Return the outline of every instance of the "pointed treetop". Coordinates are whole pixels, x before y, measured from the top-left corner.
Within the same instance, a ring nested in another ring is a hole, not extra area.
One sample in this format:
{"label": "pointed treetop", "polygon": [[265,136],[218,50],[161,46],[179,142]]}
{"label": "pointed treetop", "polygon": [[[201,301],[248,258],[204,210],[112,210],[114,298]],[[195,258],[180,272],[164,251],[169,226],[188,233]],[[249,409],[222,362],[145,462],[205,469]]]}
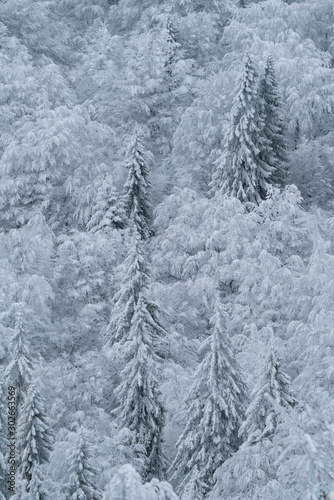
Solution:
{"label": "pointed treetop", "polygon": [[279,359],[276,350],[272,348],[265,363],[264,369],[258,383],[253,390],[251,398],[251,402],[246,412],[246,420],[241,426],[239,434],[252,443],[257,442],[265,438],[270,438],[274,433],[280,418],[279,412],[277,410],[276,405],[288,410],[297,404],[296,400],[292,395],[290,391],[290,377],[281,371]]}

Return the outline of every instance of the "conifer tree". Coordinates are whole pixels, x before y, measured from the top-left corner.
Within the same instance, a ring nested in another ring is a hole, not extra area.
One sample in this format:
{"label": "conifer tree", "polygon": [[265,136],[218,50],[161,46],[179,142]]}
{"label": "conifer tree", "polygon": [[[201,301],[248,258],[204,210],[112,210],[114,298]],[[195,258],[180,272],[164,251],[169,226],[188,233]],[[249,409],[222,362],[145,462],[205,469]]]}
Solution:
{"label": "conifer tree", "polygon": [[251,402],[246,412],[246,419],[240,429],[240,436],[242,436],[252,444],[273,435],[277,426],[279,420],[279,416],[276,405],[287,409],[296,405],[296,401],[290,391],[290,380],[288,376],[281,371],[279,359],[275,350],[271,349],[262,374],[257,385],[254,389],[251,396]]}
{"label": "conifer tree", "polygon": [[99,188],[96,196],[95,203],[92,209],[92,215],[87,223],[87,229],[92,232],[97,232],[102,229],[110,227],[110,228],[123,229],[126,225],[126,216],[124,210],[119,201],[114,186],[104,182]]}
{"label": "conifer tree", "polygon": [[41,470],[39,466],[35,465],[32,471],[32,478],[30,484],[29,491],[31,500],[48,500],[49,496],[49,494],[46,488],[45,488]]}
{"label": "conifer tree", "polygon": [[274,168],[266,163],[261,156],[261,152],[270,146],[263,132],[264,127],[258,93],[258,76],[251,57],[247,53],[244,65],[244,69],[239,91],[235,99],[231,112],[231,123],[225,139],[224,150],[218,161],[217,169],[213,176],[211,184],[213,191],[221,190],[230,196],[234,196],[243,202],[250,202],[258,204],[261,200],[265,199],[268,187]]}
{"label": "conifer tree", "polygon": [[50,453],[52,450],[53,436],[50,428],[50,424],[45,412],[44,405],[35,385],[31,385],[29,389],[21,410],[18,422],[18,431],[17,435],[18,443],[18,447],[20,451],[20,473],[23,479],[27,480],[27,490],[30,490],[34,467],[48,462]]}
{"label": "conifer tree", "polygon": [[128,428],[132,433],[132,443],[136,455],[143,460],[142,475],[144,480],[149,480],[155,477],[162,479],[164,475],[165,465],[162,450],[162,435],[165,413],[156,376],[160,359],[156,352],[156,346],[159,342],[159,337],[166,332],[154,319],[150,311],[150,305],[141,290],[135,306],[127,341],[124,345],[123,350],[125,366],[121,374],[121,382],[116,391],[119,403],[118,412],[118,418],[121,428]]}
{"label": "conifer tree", "polygon": [[101,500],[102,495],[93,482],[93,478],[96,473],[95,469],[91,465],[89,461],[90,457],[90,450],[84,436],[83,429],[81,428],[71,454],[71,458],[70,473],[71,479],[66,498],[66,500]]}
{"label": "conifer tree", "polygon": [[188,420],[185,428],[177,444],[178,452],[170,469],[173,474],[172,478],[178,481],[179,485],[178,490],[180,494],[185,493],[189,496],[189,489],[200,500],[213,488],[213,476],[215,472],[230,455],[235,452],[240,444],[238,432],[244,416],[244,407],[246,399],[245,384],[241,376],[224,328],[224,313],[217,301],[211,321],[212,333],[208,340],[204,342],[203,348],[210,346],[209,351],[196,371],[194,384],[186,401],[188,410]]}
{"label": "conifer tree", "polygon": [[283,165],[286,161],[286,149],[284,137],[284,132],[283,121],[281,115],[281,103],[275,71],[274,59],[271,54],[267,60],[265,68],[259,84],[259,94],[262,116],[264,123],[264,127],[263,132],[268,142],[268,147],[261,150],[260,155],[261,159],[268,165],[273,168],[273,172],[271,178],[271,182],[275,184],[282,185],[286,176],[286,170]]}
{"label": "conifer tree", "polygon": [[151,209],[149,199],[149,194],[150,184],[148,180],[149,168],[153,161],[153,155],[144,146],[138,128],[136,128],[130,140],[127,151],[127,155],[126,166],[128,170],[128,176],[124,188],[124,207],[127,217],[143,239],[147,239],[152,234],[151,225]]}
{"label": "conifer tree", "polygon": [[13,354],[13,358],[8,365],[4,373],[5,386],[14,386],[16,390],[16,408],[18,409],[23,402],[25,398],[31,378],[32,364],[32,360],[29,351],[29,342],[26,336],[26,331],[24,327],[24,321],[22,312],[20,310],[16,316],[14,334],[11,341],[10,350]]}
{"label": "conifer tree", "polygon": [[148,270],[143,253],[142,247],[139,234],[136,231],[133,236],[130,253],[124,264],[126,271],[121,288],[114,297],[112,303],[112,315],[107,330],[108,341],[106,345],[110,347],[116,344],[123,344],[128,338],[128,334],[130,330],[132,319],[134,315],[135,307],[138,301],[140,291],[146,288],[149,280]]}

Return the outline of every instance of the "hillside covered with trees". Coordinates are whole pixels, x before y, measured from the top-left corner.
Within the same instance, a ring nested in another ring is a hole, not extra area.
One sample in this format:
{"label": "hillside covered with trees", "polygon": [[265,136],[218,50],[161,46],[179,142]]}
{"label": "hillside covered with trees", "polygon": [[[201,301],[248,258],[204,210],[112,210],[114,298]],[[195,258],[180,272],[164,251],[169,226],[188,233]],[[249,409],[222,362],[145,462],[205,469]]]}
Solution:
{"label": "hillside covered with trees", "polygon": [[[0,500],[334,500],[334,0],[1,0],[0,5],[0,402]],[[15,472],[10,473],[10,444],[15,440]],[[15,426],[11,436],[9,414],[15,406]]]}

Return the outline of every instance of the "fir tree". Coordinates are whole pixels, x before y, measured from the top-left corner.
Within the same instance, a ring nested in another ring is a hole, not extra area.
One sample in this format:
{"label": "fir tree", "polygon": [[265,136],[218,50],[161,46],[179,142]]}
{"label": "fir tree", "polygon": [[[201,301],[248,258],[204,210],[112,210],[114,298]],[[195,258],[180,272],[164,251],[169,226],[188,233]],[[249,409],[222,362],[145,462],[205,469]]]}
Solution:
{"label": "fir tree", "polygon": [[254,443],[266,438],[271,437],[274,433],[279,420],[279,414],[277,410],[277,405],[286,409],[288,409],[296,405],[296,401],[290,391],[290,378],[280,370],[280,363],[275,350],[271,349],[262,374],[258,383],[254,389],[251,396],[251,402],[246,412],[246,419],[240,429],[240,435],[247,439],[250,443]]}
{"label": "fir tree", "polygon": [[50,424],[44,409],[44,405],[35,385],[30,385],[27,395],[21,410],[18,422],[18,447],[20,451],[20,472],[23,479],[27,480],[27,490],[30,490],[34,467],[48,462],[50,453],[52,450],[53,436],[50,428]]}
{"label": "fir tree", "polygon": [[126,216],[123,208],[119,202],[115,188],[111,185],[105,182],[99,187],[96,197],[94,205],[92,209],[92,215],[87,223],[87,229],[93,232],[97,232],[108,227],[112,228],[121,229],[125,228],[126,224]]}
{"label": "fir tree", "polygon": [[258,82],[257,74],[251,57],[247,55],[244,64],[244,70],[239,89],[232,108],[230,128],[227,133],[223,153],[219,159],[217,169],[213,177],[211,184],[214,191],[222,190],[230,196],[234,196],[243,202],[259,203],[263,199],[265,199],[268,188],[268,183],[274,169],[261,158],[261,152],[269,148],[269,143],[263,132],[264,123],[261,117],[259,97],[257,92]]}
{"label": "fir tree", "polygon": [[194,384],[186,401],[188,409],[188,420],[186,426],[177,444],[178,452],[171,467],[172,477],[179,482],[179,492],[190,494],[190,490],[200,499],[204,497],[213,486],[213,476],[215,472],[230,455],[235,452],[240,444],[238,431],[243,419],[246,397],[244,381],[241,376],[225,331],[223,318],[224,314],[217,301],[211,322],[213,331],[210,337],[204,344],[203,349],[210,345],[210,349],[196,371]]}
{"label": "fir tree", "polygon": [[102,495],[95,485],[94,485],[92,480],[96,473],[95,469],[91,465],[89,461],[90,457],[90,451],[84,436],[83,429],[81,428],[71,454],[70,474],[71,478],[66,500],[101,500]]}
{"label": "fir tree", "polygon": [[264,127],[263,132],[268,142],[268,147],[261,150],[260,155],[263,162],[272,167],[273,171],[270,182],[282,185],[286,177],[286,171],[284,167],[286,160],[286,149],[284,137],[284,132],[283,121],[281,115],[281,103],[275,71],[274,60],[270,55],[267,60],[265,69],[259,84],[259,95],[261,106],[262,117],[264,121]]}
{"label": "fir tree", "polygon": [[[132,243],[130,253],[124,263],[124,267],[126,271],[121,288],[114,297],[112,303],[112,315],[107,330],[108,341],[106,346],[110,347],[116,344],[124,344],[129,338],[129,333],[132,327],[132,322],[139,299],[141,293],[147,289],[150,280],[149,273],[149,269],[145,258],[141,238],[136,230],[132,238]],[[149,320],[150,324],[155,326],[158,331],[166,333],[157,316],[163,312],[158,305],[146,299],[147,312],[149,316]],[[157,344],[165,344],[163,339],[157,339]]]}
{"label": "fir tree", "polygon": [[46,488],[45,488],[41,470],[39,466],[35,465],[32,471],[32,478],[30,484],[29,491],[31,500],[48,500],[49,496],[49,494]]}
{"label": "fir tree", "polygon": [[126,166],[128,170],[128,176],[124,188],[124,206],[127,217],[143,239],[147,239],[152,234],[151,225],[151,209],[149,201],[149,192],[150,184],[148,180],[149,168],[153,161],[153,155],[144,146],[138,129],[136,128],[131,138],[128,146]]}
{"label": "fir tree", "polygon": [[19,311],[16,316],[14,334],[11,341],[10,350],[13,354],[13,358],[7,367],[4,373],[4,377],[6,386],[13,386],[16,390],[16,406],[18,410],[25,398],[31,378],[32,364],[32,360],[29,351],[29,342],[26,337],[26,332],[24,325],[23,315],[21,311]]}
{"label": "fir tree", "polygon": [[119,402],[118,413],[118,419],[121,427],[129,429],[132,433],[132,443],[136,455],[143,460],[142,476],[146,481],[154,477],[163,478],[165,466],[162,450],[162,432],[164,424],[164,408],[161,401],[161,397],[156,376],[160,359],[156,352],[155,346],[159,341],[159,337],[166,332],[154,319],[150,311],[150,305],[140,290],[138,300],[135,306],[127,341],[124,345],[123,354],[125,361],[125,367],[121,373],[121,383],[116,391]]}
{"label": "fir tree", "polygon": [[114,297],[112,303],[112,313],[110,322],[107,328],[107,334],[108,338],[107,345],[110,347],[117,343],[123,344],[128,338],[128,334],[130,330],[135,308],[139,298],[140,291],[146,288],[148,283],[149,278],[147,265],[145,260],[139,235],[135,232],[132,242],[130,254],[125,261],[124,266],[126,271],[121,288]]}

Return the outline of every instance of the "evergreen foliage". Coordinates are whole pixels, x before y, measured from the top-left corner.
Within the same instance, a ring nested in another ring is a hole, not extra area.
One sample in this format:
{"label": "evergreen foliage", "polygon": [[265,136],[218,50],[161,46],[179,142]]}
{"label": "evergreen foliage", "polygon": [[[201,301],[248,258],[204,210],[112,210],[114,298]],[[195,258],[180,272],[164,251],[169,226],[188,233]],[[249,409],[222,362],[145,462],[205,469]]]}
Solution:
{"label": "evergreen foliage", "polygon": [[[18,442],[18,448],[20,451],[20,471],[21,477],[27,481],[27,490],[30,490],[32,480],[35,466],[43,465],[49,461],[49,457],[53,447],[53,435],[50,423],[44,409],[44,404],[39,394],[35,385],[30,385],[26,398],[21,409],[18,424],[17,436]],[[37,488],[39,474],[35,471],[35,483]]]}
{"label": "evergreen foliage", "polygon": [[161,360],[156,352],[156,346],[160,336],[165,334],[165,330],[160,325],[154,321],[150,312],[150,306],[141,290],[135,307],[127,340],[124,345],[123,352],[125,366],[121,373],[121,382],[116,391],[119,403],[118,412],[118,418],[121,428],[128,428],[132,433],[132,444],[136,453],[143,461],[142,475],[144,479],[149,480],[155,477],[160,479],[164,477],[165,464],[162,449],[162,435],[165,417],[165,411],[161,399],[161,394],[157,382],[158,367]]}
{"label": "evergreen foliage", "polygon": [[270,438],[275,432],[280,416],[277,412],[276,405],[283,408],[288,409],[298,404],[290,392],[290,378],[280,370],[280,362],[275,350],[271,349],[267,360],[258,382],[251,395],[251,402],[246,412],[246,419],[243,423],[240,429],[240,435],[252,444],[265,438]]}
{"label": "evergreen foliage", "polygon": [[287,156],[285,143],[283,122],[281,112],[281,98],[279,93],[275,70],[274,59],[271,54],[267,59],[265,68],[259,83],[259,88],[258,92],[261,106],[262,106],[262,116],[264,123],[264,127],[263,132],[267,140],[268,147],[261,149],[260,156],[261,160],[272,168],[271,183],[282,186],[286,181],[287,174],[286,169],[286,162]]}
{"label": "evergreen foliage", "polygon": [[150,184],[148,180],[149,168],[153,162],[153,155],[144,147],[138,127],[133,134],[128,145],[126,162],[126,166],[128,170],[128,175],[124,187],[124,195],[123,199],[125,212],[131,224],[143,239],[147,239],[151,234],[151,210],[149,198],[149,194]]}
{"label": "evergreen foliage", "polygon": [[4,378],[6,386],[14,386],[16,390],[16,403],[18,409],[21,404],[22,405],[28,390],[31,379],[32,365],[32,359],[29,352],[29,342],[26,336],[27,334],[24,327],[24,320],[22,312],[18,311],[16,315],[14,333],[11,342],[10,347],[13,354],[13,358],[8,365],[4,373]]}
{"label": "evergreen foliage", "polygon": [[274,168],[261,157],[261,152],[271,147],[264,133],[264,123],[261,114],[261,103],[258,93],[258,76],[252,58],[247,53],[244,63],[244,71],[239,86],[239,90],[235,98],[231,112],[231,122],[224,143],[224,150],[217,163],[217,168],[211,184],[214,191],[221,190],[231,196],[236,196],[241,202],[251,202],[257,204],[266,197],[270,181]]}
{"label": "evergreen foliage", "polygon": [[47,490],[44,485],[44,479],[43,475],[39,465],[35,465],[32,471],[32,477],[29,488],[29,492],[31,500],[48,500],[49,496],[49,492]]}
{"label": "evergreen foliage", "polygon": [[[218,302],[215,305],[214,315],[211,320],[212,330],[210,340],[210,349],[195,374],[195,382],[186,400],[188,418],[186,426],[177,444],[178,450],[176,457],[171,467],[172,478],[178,479],[180,493],[187,492],[188,497],[204,498],[213,486],[213,476],[217,469],[238,449],[240,442],[238,435],[238,431],[243,419],[246,399],[245,385],[226,334],[224,323],[224,312]],[[204,348],[208,345],[206,340]]]}
{"label": "evergreen foliage", "polygon": [[95,470],[90,463],[90,451],[83,432],[83,428],[80,428],[74,447],[71,452],[70,461],[71,461],[69,470],[70,474],[70,483],[66,497],[67,500],[101,500],[102,495],[94,484],[93,479],[96,474]]}

